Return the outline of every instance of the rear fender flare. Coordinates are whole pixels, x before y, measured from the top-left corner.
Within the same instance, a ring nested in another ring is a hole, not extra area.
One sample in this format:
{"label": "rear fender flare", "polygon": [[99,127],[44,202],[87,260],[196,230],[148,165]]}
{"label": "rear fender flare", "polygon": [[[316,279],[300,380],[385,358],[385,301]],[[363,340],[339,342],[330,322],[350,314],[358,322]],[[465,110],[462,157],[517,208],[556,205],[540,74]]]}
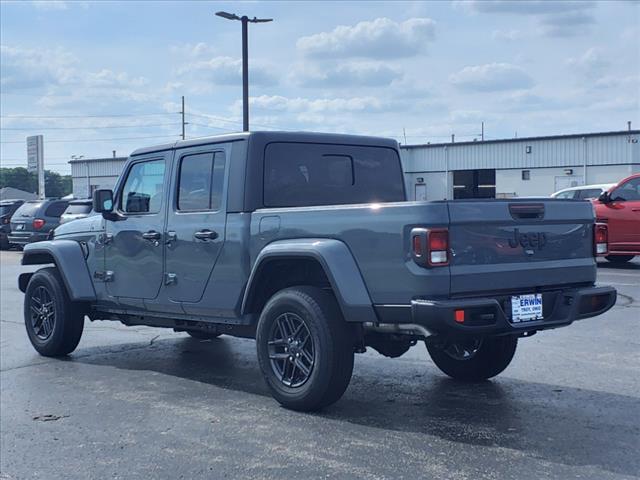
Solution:
{"label": "rear fender flare", "polygon": [[[77,241],[60,239],[27,244],[24,248],[22,265],[55,264],[65,284],[69,296],[72,301],[93,301],[97,298],[92,280],[87,267],[83,250]],[[24,292],[32,273],[22,273],[19,278],[18,282],[20,290]]]}
{"label": "rear fender flare", "polygon": [[376,322],[377,318],[372,303],[371,299],[359,269],[347,245],[339,240],[322,238],[280,240],[269,244],[259,253],[253,265],[244,293],[241,310],[243,314],[248,313],[249,307],[259,279],[261,267],[272,259],[301,258],[310,258],[316,260],[322,267],[330,283],[343,315],[344,319],[350,322]]}

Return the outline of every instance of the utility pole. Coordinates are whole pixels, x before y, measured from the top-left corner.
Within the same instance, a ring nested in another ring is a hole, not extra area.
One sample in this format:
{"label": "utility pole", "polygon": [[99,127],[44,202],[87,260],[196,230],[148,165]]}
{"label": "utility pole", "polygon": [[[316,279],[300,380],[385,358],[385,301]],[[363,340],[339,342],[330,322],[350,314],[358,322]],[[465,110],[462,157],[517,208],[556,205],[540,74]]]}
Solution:
{"label": "utility pole", "polygon": [[407,145],[406,130],[403,126],[403,128],[404,144]]}
{"label": "utility pole", "polygon": [[185,99],[183,95],[181,98],[181,103],[182,107],[181,109],[182,127],[182,140],[185,140]]}
{"label": "utility pole", "polygon": [[235,14],[231,14],[223,11],[218,11],[215,15],[228,20],[239,20],[242,24],[242,71],[243,93],[243,131],[249,131],[249,104],[248,81],[248,23],[264,23],[273,21],[273,19],[259,19],[255,17],[252,19],[245,15],[240,17]]}
{"label": "utility pole", "polygon": [[484,120],[481,124],[481,141],[484,141]]}

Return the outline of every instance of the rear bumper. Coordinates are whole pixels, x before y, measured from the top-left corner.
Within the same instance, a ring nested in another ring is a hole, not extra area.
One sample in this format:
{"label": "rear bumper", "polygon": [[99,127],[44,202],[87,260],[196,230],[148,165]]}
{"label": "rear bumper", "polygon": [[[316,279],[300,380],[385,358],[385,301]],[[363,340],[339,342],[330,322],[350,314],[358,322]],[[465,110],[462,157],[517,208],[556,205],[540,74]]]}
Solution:
{"label": "rear bumper", "polygon": [[47,240],[48,236],[48,232],[16,232],[12,231],[8,236],[8,240],[10,244],[25,245],[31,243]]}
{"label": "rear bumper", "polygon": [[[568,325],[575,321],[599,315],[609,310],[616,303],[617,293],[613,287],[586,287],[543,292],[543,320],[511,323],[511,295],[492,298],[467,298],[443,300],[415,299],[407,306],[381,306],[376,309],[382,323],[411,324],[420,325],[434,334],[461,334],[484,335],[522,334],[542,330],[556,328]],[[456,322],[455,317],[456,310],[465,310],[464,322]]]}

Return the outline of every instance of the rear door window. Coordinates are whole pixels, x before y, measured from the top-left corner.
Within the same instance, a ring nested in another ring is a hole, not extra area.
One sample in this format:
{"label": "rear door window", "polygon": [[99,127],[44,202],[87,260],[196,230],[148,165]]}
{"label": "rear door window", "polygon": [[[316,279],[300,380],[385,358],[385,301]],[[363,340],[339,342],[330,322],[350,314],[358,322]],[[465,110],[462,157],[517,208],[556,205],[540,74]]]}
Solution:
{"label": "rear door window", "polygon": [[177,209],[181,211],[214,211],[220,209],[224,178],[225,157],[223,152],[207,152],[183,156],[180,161],[180,170],[178,184]]}
{"label": "rear door window", "polygon": [[264,204],[268,207],[287,207],[387,202],[405,201],[404,183],[399,156],[394,149],[382,147],[372,147],[344,145],[276,142],[268,145],[265,150],[264,169]]}
{"label": "rear door window", "polygon": [[602,192],[602,190],[598,188],[594,189],[585,189],[578,191],[578,196],[575,198],[584,199],[590,199],[597,198]]}
{"label": "rear door window", "polygon": [[52,202],[45,210],[44,216],[49,217],[60,217],[64,212],[68,206],[68,202]]}

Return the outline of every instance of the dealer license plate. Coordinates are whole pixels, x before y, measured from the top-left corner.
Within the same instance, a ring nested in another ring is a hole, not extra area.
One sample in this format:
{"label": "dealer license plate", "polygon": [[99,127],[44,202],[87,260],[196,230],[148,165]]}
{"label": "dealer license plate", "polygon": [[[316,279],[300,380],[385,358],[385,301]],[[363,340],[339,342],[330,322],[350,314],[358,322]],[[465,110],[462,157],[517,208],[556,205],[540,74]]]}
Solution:
{"label": "dealer license plate", "polygon": [[512,322],[516,323],[529,321],[538,320],[543,318],[543,307],[542,294],[529,294],[527,295],[512,296],[511,300],[512,312]]}

